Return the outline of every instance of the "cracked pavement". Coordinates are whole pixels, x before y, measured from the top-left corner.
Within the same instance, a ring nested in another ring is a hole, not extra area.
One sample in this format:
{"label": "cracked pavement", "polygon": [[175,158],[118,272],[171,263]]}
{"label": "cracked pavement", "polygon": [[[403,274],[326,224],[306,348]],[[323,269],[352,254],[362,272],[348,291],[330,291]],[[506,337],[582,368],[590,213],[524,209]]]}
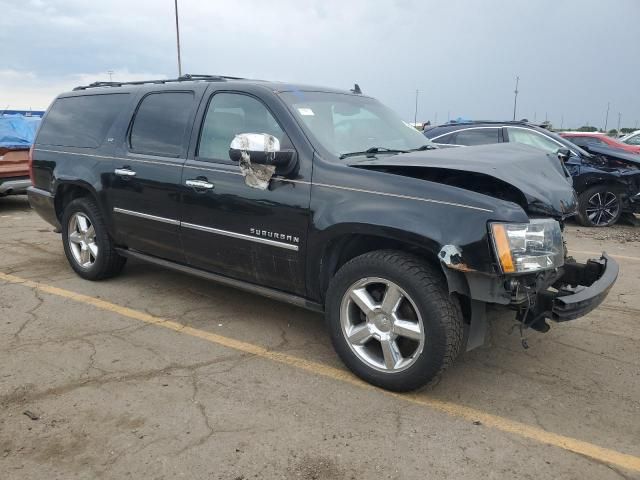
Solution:
{"label": "cracked pavement", "polygon": [[[455,417],[370,389],[365,389],[96,308],[19,285],[0,281],[0,469],[3,479],[70,478],[337,479],[486,478],[585,479],[640,478],[640,473],[608,465],[593,459]],[[530,348],[524,350],[509,318],[495,318],[487,346],[464,355],[444,376],[440,384],[416,394],[466,406],[631,455],[640,456],[640,260],[621,260],[621,277],[603,307],[584,318],[562,325],[553,324],[550,333],[526,332]],[[291,306],[131,260],[121,276],[104,282],[86,282],[75,275],[66,263],[59,236],[29,208],[25,197],[0,198],[0,272],[77,292],[189,326],[343,369],[332,349],[321,316]],[[570,249],[640,258],[640,243],[594,238],[575,226],[567,228]],[[586,259],[588,255],[574,252],[575,258]]]}

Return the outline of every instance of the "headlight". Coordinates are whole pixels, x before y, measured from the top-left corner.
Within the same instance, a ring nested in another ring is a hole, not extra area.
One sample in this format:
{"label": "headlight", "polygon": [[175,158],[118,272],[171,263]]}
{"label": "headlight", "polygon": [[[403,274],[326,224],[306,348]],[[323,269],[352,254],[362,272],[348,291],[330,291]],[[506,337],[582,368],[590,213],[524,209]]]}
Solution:
{"label": "headlight", "polygon": [[558,222],[552,219],[534,219],[527,223],[491,223],[490,225],[494,247],[502,269],[503,273],[524,273],[560,267],[564,264],[564,249],[561,230]]}

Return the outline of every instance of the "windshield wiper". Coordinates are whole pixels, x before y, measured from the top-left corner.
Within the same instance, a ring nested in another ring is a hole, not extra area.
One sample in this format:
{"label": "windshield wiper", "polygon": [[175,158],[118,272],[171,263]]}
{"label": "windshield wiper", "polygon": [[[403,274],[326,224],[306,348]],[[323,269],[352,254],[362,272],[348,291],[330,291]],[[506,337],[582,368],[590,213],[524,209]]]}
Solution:
{"label": "windshield wiper", "polygon": [[361,151],[345,153],[341,154],[339,158],[342,159],[350,157],[355,156],[363,155],[372,156],[378,153],[408,153],[408,150],[396,149],[392,149],[385,147],[372,147],[364,151]]}
{"label": "windshield wiper", "polygon": [[438,149],[438,147],[434,145],[428,144],[426,144],[414,149],[409,150],[412,152],[415,151],[424,151],[429,150]]}

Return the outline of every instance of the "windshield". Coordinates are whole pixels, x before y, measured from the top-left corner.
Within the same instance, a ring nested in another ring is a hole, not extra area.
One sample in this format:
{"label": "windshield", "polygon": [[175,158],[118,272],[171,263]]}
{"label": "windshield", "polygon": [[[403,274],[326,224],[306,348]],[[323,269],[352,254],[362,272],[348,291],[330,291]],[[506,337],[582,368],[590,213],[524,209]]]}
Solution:
{"label": "windshield", "polygon": [[383,149],[396,150],[412,150],[433,144],[419,132],[401,120],[393,111],[374,99],[362,96],[334,93],[297,91],[281,93],[281,96],[290,107],[296,117],[301,121],[324,148],[337,156],[355,152],[363,152],[376,147],[381,150],[375,153],[384,153]]}

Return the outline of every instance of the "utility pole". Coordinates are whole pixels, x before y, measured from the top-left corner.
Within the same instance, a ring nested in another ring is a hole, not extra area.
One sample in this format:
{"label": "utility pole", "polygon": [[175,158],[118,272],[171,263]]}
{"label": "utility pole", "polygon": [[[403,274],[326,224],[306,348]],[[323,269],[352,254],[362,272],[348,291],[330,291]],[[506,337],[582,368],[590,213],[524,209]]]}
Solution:
{"label": "utility pole", "polygon": [[514,122],[516,119],[517,100],[518,92],[519,76],[517,76],[516,79],[516,84],[514,92],[514,100],[513,117]]}
{"label": "utility pole", "polygon": [[607,132],[608,118],[610,106],[610,101],[609,103],[608,101],[607,106],[605,121],[604,131],[605,133]]}
{"label": "utility pole", "polygon": [[618,135],[620,131],[621,119],[621,114],[619,111],[618,116],[618,125],[617,129]]}
{"label": "utility pole", "polygon": [[562,113],[561,118],[561,123],[560,130],[563,130],[563,127],[564,117]]}
{"label": "utility pole", "polygon": [[416,126],[417,122],[418,103],[418,99],[419,91],[420,90],[416,89],[415,98],[415,102],[414,121],[414,126]]}
{"label": "utility pole", "polygon": [[112,82],[112,76],[114,72],[112,70],[108,70],[107,72],[109,76],[109,82]]}
{"label": "utility pole", "polygon": [[178,7],[177,0],[174,0],[175,10],[175,18],[176,32],[177,52],[178,72],[178,76],[181,77],[182,75],[181,59],[180,44],[179,24],[178,15]]}

